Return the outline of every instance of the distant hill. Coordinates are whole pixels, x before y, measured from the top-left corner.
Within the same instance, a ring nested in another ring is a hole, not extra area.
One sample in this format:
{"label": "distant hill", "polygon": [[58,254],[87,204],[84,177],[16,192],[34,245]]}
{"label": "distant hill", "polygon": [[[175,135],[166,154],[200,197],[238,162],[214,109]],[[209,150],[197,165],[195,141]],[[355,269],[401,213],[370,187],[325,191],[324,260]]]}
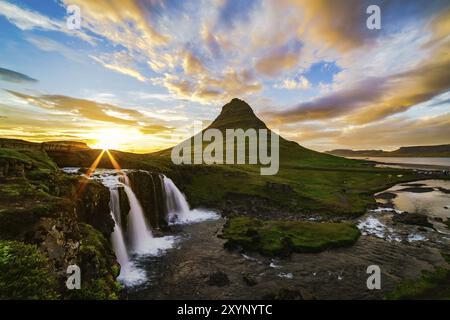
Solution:
{"label": "distant hill", "polygon": [[4,148],[30,150],[57,151],[69,151],[86,150],[90,149],[86,143],[73,141],[55,141],[39,143],[31,142],[23,140],[17,139],[12,139],[0,138],[0,148]]}
{"label": "distant hill", "polygon": [[418,146],[402,147],[398,149],[393,151],[373,150],[360,150],[340,149],[336,149],[331,151],[327,151],[326,153],[338,156],[347,157],[450,157],[450,143],[445,145],[423,146]]}

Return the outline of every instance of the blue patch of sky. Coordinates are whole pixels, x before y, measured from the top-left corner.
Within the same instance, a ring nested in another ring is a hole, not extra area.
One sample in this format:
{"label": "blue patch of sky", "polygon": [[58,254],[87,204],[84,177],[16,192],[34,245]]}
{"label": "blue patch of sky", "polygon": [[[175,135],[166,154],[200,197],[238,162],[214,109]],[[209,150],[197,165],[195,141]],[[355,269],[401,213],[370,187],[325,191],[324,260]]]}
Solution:
{"label": "blue patch of sky", "polygon": [[320,61],[320,62],[314,64],[305,72],[300,75],[304,76],[309,82],[313,86],[319,85],[320,83],[325,84],[329,84],[333,82],[333,77],[342,70],[335,62]]}
{"label": "blue patch of sky", "polygon": [[65,6],[62,2],[54,0],[48,1],[24,0],[20,0],[20,4],[15,1],[7,1],[18,6],[23,9],[27,9],[31,11],[39,13],[52,19],[59,20],[66,16]]}
{"label": "blue patch of sky", "polygon": [[373,3],[376,4],[380,2],[382,22],[382,30],[385,34],[389,34],[389,32],[395,32],[399,31],[407,24],[419,25],[424,17],[429,17],[447,7],[450,7],[450,2],[447,0],[433,0],[425,1],[421,0],[399,1],[387,1],[378,0]]}
{"label": "blue patch of sky", "polygon": [[218,26],[227,28],[228,27],[233,27],[236,22],[243,21],[249,18],[251,13],[257,6],[261,2],[258,0],[225,0],[221,9],[219,16]]}
{"label": "blue patch of sky", "polygon": [[294,89],[290,90],[282,89],[281,90],[273,87],[274,83],[275,84],[279,85],[279,82],[273,82],[271,86],[267,85],[265,86],[261,96],[265,96],[268,97],[278,105],[281,103],[285,106],[290,106],[298,104],[315,98],[321,93],[320,88],[316,87],[312,87],[305,89]]}

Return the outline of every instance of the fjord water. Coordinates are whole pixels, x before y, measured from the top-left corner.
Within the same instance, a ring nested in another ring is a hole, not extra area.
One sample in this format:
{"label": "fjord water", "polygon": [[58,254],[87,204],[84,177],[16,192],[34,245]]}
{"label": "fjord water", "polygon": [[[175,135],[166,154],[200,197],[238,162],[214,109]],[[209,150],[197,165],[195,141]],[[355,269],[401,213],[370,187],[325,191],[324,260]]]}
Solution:
{"label": "fjord water", "polygon": [[402,164],[406,165],[429,166],[440,168],[450,168],[450,158],[446,158],[418,157],[348,157],[354,159],[367,160],[374,161],[382,163],[389,163],[401,165]]}

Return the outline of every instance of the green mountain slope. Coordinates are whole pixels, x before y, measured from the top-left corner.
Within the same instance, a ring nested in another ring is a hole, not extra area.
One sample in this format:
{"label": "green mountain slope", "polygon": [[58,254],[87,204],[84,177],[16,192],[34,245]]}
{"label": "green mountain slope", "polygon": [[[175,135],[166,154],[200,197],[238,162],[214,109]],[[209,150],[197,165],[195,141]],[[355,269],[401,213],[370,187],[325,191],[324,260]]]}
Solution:
{"label": "green mountain slope", "polygon": [[[374,168],[360,161],[347,159],[314,151],[303,147],[295,142],[287,140],[280,136],[279,141],[280,167],[278,173],[272,176],[260,176],[260,165],[184,165],[172,166],[170,174],[177,180],[194,206],[206,206],[219,207],[226,211],[245,213],[258,216],[281,217],[295,214],[316,215],[355,215],[363,213],[368,205],[373,203],[372,193],[388,187],[396,182],[414,179],[414,174],[400,170],[382,169]],[[238,99],[233,99],[223,107],[221,112],[208,128],[220,129],[223,133],[226,129],[267,129],[266,124],[258,118],[247,103]],[[169,163],[172,147],[152,155]],[[193,141],[194,136],[185,141]],[[204,147],[209,143],[204,143]]]}

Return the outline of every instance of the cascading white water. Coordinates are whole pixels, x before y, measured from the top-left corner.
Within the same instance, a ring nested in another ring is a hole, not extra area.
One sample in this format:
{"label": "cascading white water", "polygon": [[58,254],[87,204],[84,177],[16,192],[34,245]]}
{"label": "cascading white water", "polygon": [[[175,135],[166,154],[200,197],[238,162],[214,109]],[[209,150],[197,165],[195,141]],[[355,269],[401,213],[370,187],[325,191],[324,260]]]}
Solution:
{"label": "cascading white water", "polygon": [[109,204],[112,215],[113,213],[113,219],[120,229],[121,227],[121,215],[119,197],[119,193],[117,187],[113,187],[111,188],[110,189],[110,202]]}
{"label": "cascading white water", "polygon": [[154,237],[146,221],[143,210],[136,196],[131,188],[128,177],[124,174],[121,180],[125,183],[122,184],[129,200],[130,210],[128,217],[128,228],[127,233],[130,239],[130,251],[133,253],[138,254],[157,255],[164,251],[173,247],[175,242],[175,237],[171,236],[158,237]]}
{"label": "cascading white water", "polygon": [[121,267],[120,274],[118,278],[119,280],[128,284],[139,283],[143,278],[143,272],[135,268],[134,264],[130,261],[126,246],[124,239],[122,227],[120,222],[121,210],[120,212],[119,193],[117,187],[110,187],[110,203],[111,215],[114,222],[115,223],[114,230],[111,235],[111,239],[112,245],[118,261]]}
{"label": "cascading white water", "polygon": [[163,175],[164,192],[165,190],[166,207],[168,214],[168,219],[170,223],[174,223],[178,221],[179,222],[188,220],[188,215],[190,210],[187,202],[184,196],[171,179]]}
{"label": "cascading white water", "polygon": [[124,189],[129,201],[130,206],[130,210],[128,220],[128,234],[130,238],[130,242],[131,250],[135,253],[146,253],[149,245],[153,237],[151,230],[149,229],[145,220],[143,210],[136,196],[132,190],[128,185],[124,185]]}
{"label": "cascading white water", "polygon": [[199,222],[204,220],[217,219],[219,216],[214,212],[208,210],[204,210],[196,209],[190,210],[189,205],[185,197],[175,184],[171,179],[163,175],[163,181],[166,203],[166,208],[168,216],[168,220],[169,224],[178,224]]}

